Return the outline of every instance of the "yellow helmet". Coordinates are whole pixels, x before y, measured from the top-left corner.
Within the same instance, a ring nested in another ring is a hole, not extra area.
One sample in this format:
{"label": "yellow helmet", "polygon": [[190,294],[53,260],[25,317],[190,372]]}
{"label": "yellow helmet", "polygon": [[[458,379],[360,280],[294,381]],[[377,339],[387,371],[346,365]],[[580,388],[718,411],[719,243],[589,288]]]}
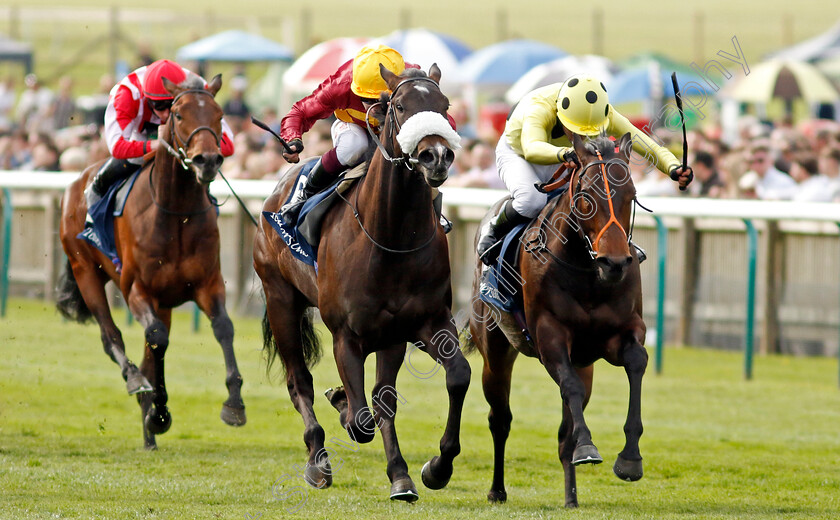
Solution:
{"label": "yellow helmet", "polygon": [[609,101],[606,89],[600,81],[594,77],[586,74],[580,74],[567,79],[560,89],[557,101],[557,115],[563,126],[577,134],[591,136],[597,135],[606,129],[609,123]]}
{"label": "yellow helmet", "polygon": [[378,98],[381,93],[389,89],[381,76],[379,65],[383,65],[394,74],[401,75],[405,68],[404,61],[400,53],[389,47],[381,45],[363,47],[353,60],[353,77],[351,85],[351,91],[358,96],[365,98]]}

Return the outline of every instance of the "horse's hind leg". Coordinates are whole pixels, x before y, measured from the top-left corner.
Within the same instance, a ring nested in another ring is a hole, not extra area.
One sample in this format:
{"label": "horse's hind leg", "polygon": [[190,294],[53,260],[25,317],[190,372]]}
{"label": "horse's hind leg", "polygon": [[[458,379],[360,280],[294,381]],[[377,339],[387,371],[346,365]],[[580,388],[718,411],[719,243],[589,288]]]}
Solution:
{"label": "horse's hind leg", "polygon": [[116,363],[120,366],[122,376],[126,383],[126,388],[129,395],[148,392],[152,392],[152,386],[136,365],[127,358],[122,335],[113,320],[104,287],[106,282],[101,274],[78,264],[73,270],[74,277],[86,304],[100,327],[101,339],[105,353]]}
{"label": "horse's hind leg", "polygon": [[[564,403],[562,420],[558,432],[558,453],[564,471],[565,481],[565,507],[570,508],[578,508],[576,478],[576,471],[575,466],[572,462],[573,455],[576,445],[575,440],[572,434],[573,430],[573,423],[571,411],[568,406]],[[593,366],[583,368],[577,369],[577,373],[584,385],[585,389],[584,409],[591,394]]]}
{"label": "horse's hind leg", "polygon": [[635,335],[634,335],[622,351],[621,356],[621,363],[624,367],[627,375],[630,387],[628,413],[624,428],[626,442],[624,447],[617,457],[613,470],[617,477],[623,480],[634,481],[641,479],[643,475],[642,459],[639,448],[639,440],[643,431],[641,416],[641,388],[642,380],[648,361],[648,354]]}
{"label": "horse's hind leg", "polygon": [[225,296],[223,284],[218,284],[214,290],[198,291],[196,295],[196,302],[204,313],[209,317],[214,335],[222,348],[226,369],[226,377],[225,381],[229,394],[228,398],[223,404],[220,416],[224,423],[233,426],[243,426],[246,422],[245,406],[240,394],[243,380],[238,369],[233,347],[234,328],[225,308]]}
{"label": "horse's hind leg", "polygon": [[155,330],[146,329],[146,341],[143,361],[141,365],[141,371],[152,383],[154,387],[153,393],[138,396],[138,400],[141,410],[141,420],[143,425],[144,445],[147,450],[157,450],[155,435],[166,433],[171,426],[172,418],[167,406],[168,398],[165,383],[164,356],[168,346],[168,333],[171,323],[171,310],[163,309],[158,312],[158,320],[154,322]]}
{"label": "horse's hind leg", "polygon": [[330,390],[327,396],[332,404],[340,413],[340,422],[353,441],[364,444],[372,441],[376,431],[373,413],[367,404],[364,392],[364,358],[361,353],[363,349],[359,342],[351,332],[344,330],[334,334],[334,354],[337,367],[344,389]]}
{"label": "horse's hind leg", "polygon": [[387,459],[387,474],[391,483],[391,500],[400,500],[408,502],[415,502],[419,497],[416,487],[409,475],[407,465],[400,451],[394,421],[397,408],[398,397],[405,402],[396,390],[395,385],[398,372],[405,356],[405,344],[400,344],[377,352],[377,382],[373,389],[372,400],[376,423],[380,430]]}
{"label": "horse's hind leg", "polygon": [[266,299],[266,309],[268,324],[275,343],[276,353],[280,355],[284,367],[288,391],[294,407],[300,414],[304,423],[304,441],[308,451],[308,459],[304,473],[304,480],[310,485],[319,489],[329,487],[332,483],[332,470],[327,452],[324,448],[325,432],[317,420],[313,407],[314,393],[312,376],[306,364],[301,329],[304,309],[294,303],[293,290],[289,285],[275,277],[262,276]]}
{"label": "horse's hind leg", "polygon": [[486,332],[485,344],[481,351],[484,358],[484,364],[482,376],[482,383],[484,395],[491,409],[488,415],[489,428],[493,439],[494,453],[494,467],[492,484],[488,496],[488,501],[502,503],[507,500],[507,496],[504,481],[504,461],[506,444],[510,431],[512,416],[509,402],[512,370],[518,353],[511,347],[499,328]]}
{"label": "horse's hind leg", "polygon": [[470,382],[471,370],[461,351],[458,337],[449,309],[425,327],[418,336],[423,349],[444,367],[446,378],[446,386],[449,397],[449,406],[446,427],[440,442],[440,456],[435,456],[423,466],[421,474],[424,485],[431,489],[441,489],[447,485],[453,472],[453,461],[460,452],[460,424],[465,396]]}

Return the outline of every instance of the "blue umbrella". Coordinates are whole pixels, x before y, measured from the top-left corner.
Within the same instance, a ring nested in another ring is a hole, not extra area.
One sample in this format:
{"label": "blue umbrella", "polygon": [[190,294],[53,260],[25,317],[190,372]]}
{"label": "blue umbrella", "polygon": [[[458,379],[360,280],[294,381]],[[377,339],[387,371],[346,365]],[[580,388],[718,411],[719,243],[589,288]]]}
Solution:
{"label": "blue umbrella", "polygon": [[[656,66],[629,69],[618,73],[607,84],[610,103],[615,104],[651,100],[656,97],[663,98],[673,98],[674,91],[671,79],[672,71]],[[696,82],[704,88],[709,88],[702,78],[692,72],[688,72],[683,69],[676,72],[682,89],[688,82]]]}
{"label": "blue umbrella", "polygon": [[261,36],[237,30],[229,30],[194,42],[180,48],[176,53],[176,60],[213,61],[230,61],[234,62],[247,61],[291,61],[294,55],[287,47]]}
{"label": "blue umbrella", "polygon": [[465,59],[459,73],[459,81],[465,84],[488,85],[512,85],[529,70],[536,66],[564,57],[568,54],[559,48],[536,41],[523,39],[500,42],[478,50]]}

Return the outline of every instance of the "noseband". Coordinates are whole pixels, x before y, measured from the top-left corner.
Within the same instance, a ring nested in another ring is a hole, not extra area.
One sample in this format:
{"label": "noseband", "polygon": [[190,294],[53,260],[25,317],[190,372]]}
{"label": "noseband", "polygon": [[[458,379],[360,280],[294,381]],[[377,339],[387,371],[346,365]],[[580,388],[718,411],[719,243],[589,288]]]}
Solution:
{"label": "noseband", "polygon": [[[368,132],[374,142],[379,149],[386,160],[397,166],[403,166],[407,169],[413,171],[413,165],[419,163],[419,160],[404,153],[399,157],[391,157],[370,125],[370,112],[375,106],[382,105],[381,101],[371,105],[366,112],[365,121]],[[393,140],[394,134],[394,128],[395,126],[397,135],[402,127],[396,117],[392,104],[389,100],[386,104],[387,107],[386,116],[392,122],[389,126],[389,139]],[[405,84],[417,81],[424,81],[432,83],[439,91],[439,84],[429,77],[411,77],[403,80],[395,87],[391,94],[390,99],[392,100],[402,86]]]}
{"label": "noseband", "polygon": [[[209,131],[213,136],[217,146],[220,146],[221,138],[211,127],[205,125],[195,128],[189,135],[186,140],[181,137],[174,122],[174,118],[172,112],[167,123],[176,148],[171,145],[162,138],[157,139],[164,145],[168,153],[176,158],[184,169],[187,170],[193,161],[187,154],[186,150],[193,137],[201,131]],[[172,107],[183,96],[187,94],[204,94],[214,98],[213,94],[204,89],[191,89],[180,92],[173,100]]]}

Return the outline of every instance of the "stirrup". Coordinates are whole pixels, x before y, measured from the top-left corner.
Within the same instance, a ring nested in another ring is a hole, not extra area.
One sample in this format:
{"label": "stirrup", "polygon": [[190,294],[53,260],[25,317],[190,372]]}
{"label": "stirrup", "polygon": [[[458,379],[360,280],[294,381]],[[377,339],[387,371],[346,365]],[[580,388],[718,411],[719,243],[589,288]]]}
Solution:
{"label": "stirrup", "polygon": [[448,218],[441,214],[439,219],[441,227],[443,228],[445,234],[446,234],[450,233],[453,228],[453,224]]}
{"label": "stirrup", "polygon": [[303,198],[302,200],[296,201],[291,201],[283,206],[280,211],[281,217],[285,225],[290,228],[296,225],[301,210],[307,199]]}

